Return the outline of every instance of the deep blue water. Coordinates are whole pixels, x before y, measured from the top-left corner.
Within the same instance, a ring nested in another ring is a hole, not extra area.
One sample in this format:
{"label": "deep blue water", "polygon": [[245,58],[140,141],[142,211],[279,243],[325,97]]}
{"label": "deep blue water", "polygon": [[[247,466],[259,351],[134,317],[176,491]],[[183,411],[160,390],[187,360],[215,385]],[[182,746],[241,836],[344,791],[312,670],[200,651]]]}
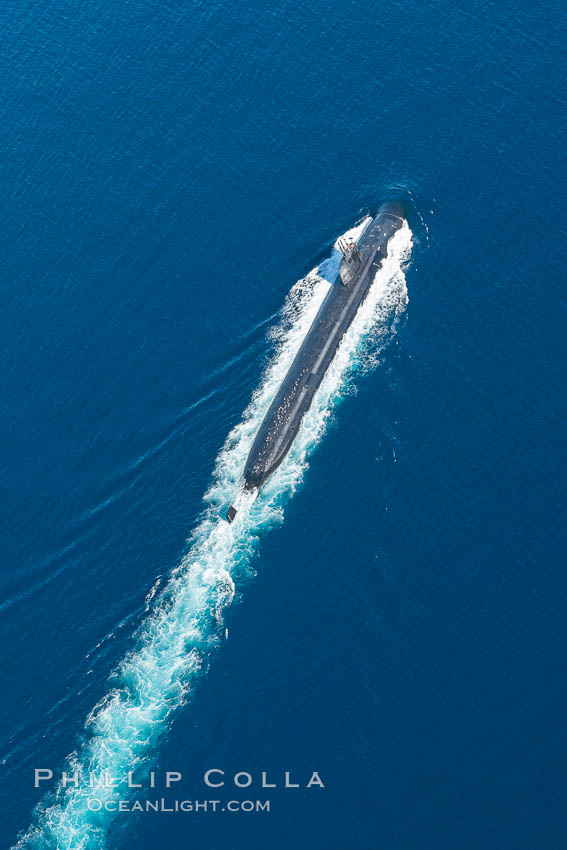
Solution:
{"label": "deep blue water", "polygon": [[[186,799],[214,799],[200,781],[204,768],[323,776],[326,788],[271,791],[271,813],[122,814],[117,820],[78,823],[94,846],[141,848],[375,850],[560,850],[567,840],[564,767],[567,750],[564,671],[566,574],[560,478],[566,464],[560,429],[565,411],[564,281],[563,106],[560,70],[566,36],[559,2],[432,2],[275,4],[9,0],[2,7],[1,186],[2,342],[1,469],[2,847],[11,847],[32,823],[45,831],[46,815],[32,809],[45,795],[33,787],[33,768],[63,769],[66,756],[101,732],[84,731],[86,717],[120,679],[108,680],[127,653],[138,650],[168,577],[187,553],[226,436],[240,421],[276,347],[269,335],[290,287],[330,253],[334,239],[391,193],[406,198],[414,245],[405,274],[409,303],[376,346],[378,365],[354,370],[324,435],[314,440],[307,470],[293,497],[282,497],[283,523],[256,518],[251,555],[244,535],[231,561],[237,596],[220,625],[204,611],[198,640],[206,670],[193,676],[186,706],[170,681],[162,696],[173,712],[131,732],[157,727],[142,756],[157,769],[181,770]],[[268,796],[231,790],[225,799]]]}

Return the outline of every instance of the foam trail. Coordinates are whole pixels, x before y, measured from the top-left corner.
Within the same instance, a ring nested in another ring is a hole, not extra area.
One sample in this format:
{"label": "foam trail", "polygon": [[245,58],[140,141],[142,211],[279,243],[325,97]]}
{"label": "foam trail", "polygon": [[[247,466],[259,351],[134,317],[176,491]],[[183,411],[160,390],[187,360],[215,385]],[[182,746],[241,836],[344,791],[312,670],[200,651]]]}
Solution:
{"label": "foam trail", "polygon": [[[283,518],[283,507],[301,481],[309,454],[321,438],[335,401],[347,390],[356,371],[372,366],[407,303],[404,268],[411,254],[412,236],[407,223],[392,238],[387,255],[366,298],[346,334],[304,420],[288,456],[257,494],[241,493],[238,497],[238,514],[231,526],[218,515],[240,488],[241,474],[252,440],[330,285],[325,278],[337,271],[340,257],[336,247],[330,258],[293,287],[287,299],[279,325],[271,332],[276,351],[240,423],[233,429],[218,456],[211,487],[206,494],[203,517],[190,540],[188,553],[171,577],[137,635],[135,649],[124,658],[113,677],[114,685],[86,719],[84,743],[68,757],[65,769],[70,774],[78,771],[87,781],[89,773],[125,779],[114,787],[61,787],[34,810],[33,823],[17,843],[17,848],[50,848],[80,850],[103,847],[113,814],[89,811],[88,799],[98,798],[102,803],[132,796],[125,786],[128,770],[135,770],[136,779],[150,769],[157,743],[174,711],[184,704],[207,667],[211,655],[224,636],[223,611],[232,601],[236,588],[250,572],[250,562],[260,534]],[[357,236],[368,223],[367,219],[345,235]]]}

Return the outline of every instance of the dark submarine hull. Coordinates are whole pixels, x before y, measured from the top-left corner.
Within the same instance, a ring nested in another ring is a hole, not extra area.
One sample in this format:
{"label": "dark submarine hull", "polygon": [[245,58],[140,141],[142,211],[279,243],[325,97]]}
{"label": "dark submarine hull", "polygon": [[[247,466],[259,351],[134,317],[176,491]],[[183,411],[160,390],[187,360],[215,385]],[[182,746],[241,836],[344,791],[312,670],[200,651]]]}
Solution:
{"label": "dark submarine hull", "polygon": [[[259,429],[251,447],[244,469],[244,489],[249,490],[259,488],[281,463],[287,454],[297,434],[303,417],[309,408],[340,343],[368,292],[387,252],[389,241],[405,221],[403,209],[397,203],[385,203],[361,235],[356,246],[342,243],[343,257],[337,281],[332,284]],[[237,512],[231,505],[226,518],[231,522]]]}

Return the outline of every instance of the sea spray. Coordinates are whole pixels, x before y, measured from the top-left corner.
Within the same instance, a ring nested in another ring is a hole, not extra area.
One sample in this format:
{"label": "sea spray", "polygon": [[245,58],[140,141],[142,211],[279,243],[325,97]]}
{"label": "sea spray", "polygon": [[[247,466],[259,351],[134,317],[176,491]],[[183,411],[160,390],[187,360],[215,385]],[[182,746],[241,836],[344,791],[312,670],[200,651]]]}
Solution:
{"label": "sea spray", "polygon": [[[125,795],[128,770],[134,769],[139,777],[150,769],[159,739],[165,732],[172,713],[186,702],[224,635],[223,612],[232,601],[236,588],[249,572],[260,534],[283,519],[283,507],[301,482],[309,454],[320,440],[337,399],[348,390],[357,371],[373,366],[407,304],[404,268],[411,254],[412,238],[406,223],[389,242],[388,253],[365,300],[344,337],[285,460],[256,495],[242,492],[238,498],[238,515],[231,526],[220,517],[220,511],[239,491],[244,463],[253,438],[322,301],[339,266],[340,256],[336,246],[330,258],[291,288],[278,326],[271,333],[275,350],[261,382],[239,424],[231,432],[217,459],[212,484],[205,496],[205,508],[201,520],[190,539],[187,554],[175,570],[136,636],[135,647],[123,660],[112,677],[112,687],[86,720],[83,743],[66,760],[65,769],[69,775],[104,775],[120,778],[114,786],[90,788],[87,783],[61,785],[34,810],[33,824],[18,842],[17,848],[102,848],[113,816],[103,805]],[[103,809],[93,812],[88,804],[95,794]],[[357,237],[368,220],[343,235]]]}

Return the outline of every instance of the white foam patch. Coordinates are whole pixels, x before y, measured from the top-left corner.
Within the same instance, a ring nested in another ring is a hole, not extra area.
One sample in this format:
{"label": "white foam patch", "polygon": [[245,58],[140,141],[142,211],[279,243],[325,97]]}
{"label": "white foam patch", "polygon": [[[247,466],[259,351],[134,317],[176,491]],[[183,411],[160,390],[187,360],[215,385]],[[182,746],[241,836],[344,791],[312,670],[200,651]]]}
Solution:
{"label": "white foam patch", "polygon": [[[304,338],[330,285],[322,275],[332,278],[341,261],[336,247],[330,258],[291,289],[278,326],[271,332],[275,351],[262,380],[239,424],[233,429],[218,456],[211,487],[206,494],[203,518],[191,536],[188,554],[174,572],[138,634],[134,651],[125,657],[113,678],[114,686],[86,719],[84,744],[66,760],[67,773],[78,771],[86,782],[89,772],[122,780],[115,787],[61,786],[35,810],[32,825],[16,845],[20,848],[103,848],[107,830],[113,816],[111,812],[90,810],[88,801],[95,798],[104,803],[133,796],[125,786],[128,770],[135,770],[138,777],[150,769],[157,743],[173,713],[185,703],[208,664],[211,653],[226,635],[222,614],[248,573],[259,535],[283,518],[283,508],[302,480],[310,453],[320,440],[337,399],[348,390],[356,370],[371,368],[408,303],[404,269],[410,257],[413,239],[407,223],[391,239],[388,253],[364,302],[348,330],[305,417],[288,456],[257,494],[239,493],[244,464],[253,439],[274,396]],[[218,514],[231,500],[239,512],[231,526]],[[357,237],[368,223],[368,218],[343,235]],[[148,607],[159,584],[148,594]]]}

